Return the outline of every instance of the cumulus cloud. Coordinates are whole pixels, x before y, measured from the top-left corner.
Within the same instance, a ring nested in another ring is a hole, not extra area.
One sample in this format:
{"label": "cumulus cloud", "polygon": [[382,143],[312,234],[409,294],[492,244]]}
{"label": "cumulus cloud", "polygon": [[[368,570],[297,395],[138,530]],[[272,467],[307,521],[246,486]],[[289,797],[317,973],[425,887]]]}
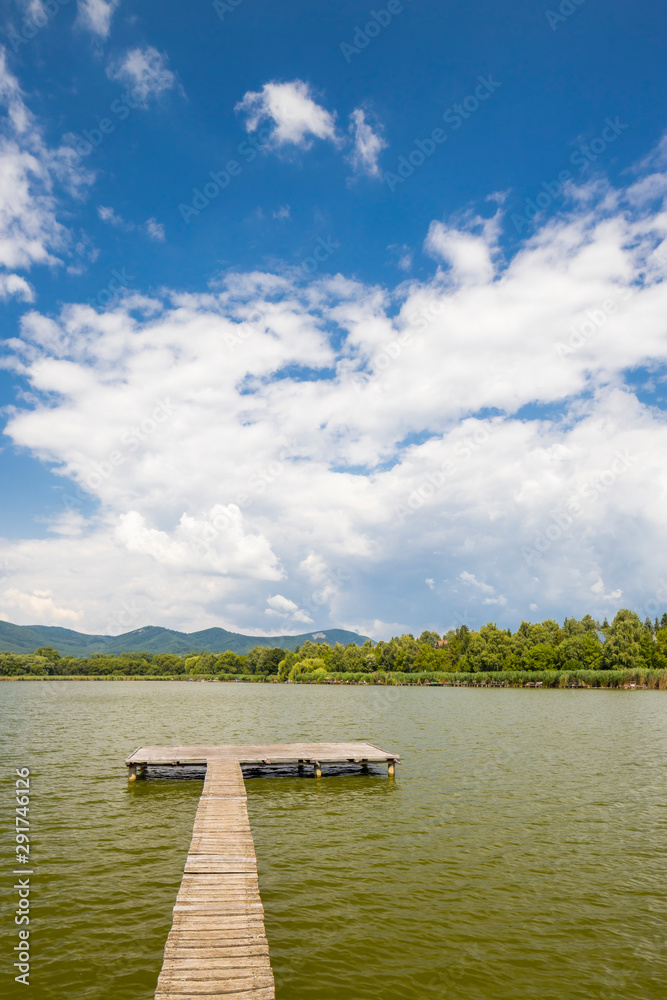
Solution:
{"label": "cumulus cloud", "polygon": [[35,265],[58,266],[69,249],[71,234],[57,217],[56,189],[59,185],[71,194],[77,194],[93,177],[79,168],[72,157],[72,151],[64,148],[52,148],[46,145],[40,128],[24,101],[18,82],[7,67],[5,50],[0,49],[0,108],[4,113],[0,127],[0,295],[4,300],[13,295],[24,301],[33,301],[33,292],[26,279],[16,274],[16,270],[29,270]]}
{"label": "cumulus cloud", "polygon": [[13,616],[25,616],[31,624],[71,625],[79,621],[82,616],[82,611],[57,606],[54,601],[50,590],[41,591],[37,589],[31,593],[24,593],[15,588],[9,588],[0,594],[0,607],[7,609]]}
{"label": "cumulus cloud", "polygon": [[335,125],[335,116],[315,101],[309,84],[297,79],[291,82],[282,83],[272,82],[263,85],[261,92],[248,91],[234,109],[245,116],[245,127],[247,132],[255,132],[266,121],[271,127],[270,143],[275,147],[293,145],[303,149],[311,147],[313,137],[339,143]]}
{"label": "cumulus cloud", "polygon": [[448,225],[437,220],[431,224],[425,244],[425,249],[434,256],[444,261],[449,268],[451,276],[457,283],[476,284],[486,284],[492,280],[495,272],[494,257],[497,252],[498,228],[497,223],[499,212],[494,218],[485,220],[477,218],[465,221],[464,225]]}
{"label": "cumulus cloud", "polygon": [[312,623],[312,619],[293,601],[279,594],[268,597],[267,602],[267,607],[266,614],[297,622]]}
{"label": "cumulus cloud", "polygon": [[378,157],[387,144],[378,131],[374,131],[372,126],[367,122],[365,113],[362,109],[358,108],[351,113],[349,131],[353,140],[354,146],[349,158],[355,173],[375,177],[380,177]]}
{"label": "cumulus cloud", "polygon": [[[100,627],[99,608],[136,599],[144,621],[191,629],[221,622],[251,630],[261,621],[347,624],[374,636],[429,624],[440,614],[442,629],[461,620],[476,628],[492,613],[513,622],[537,604],[545,617],[586,609],[603,617],[617,598],[640,610],[667,600],[664,572],[667,424],[660,400],[667,362],[667,218],[663,205],[599,185],[538,230],[508,259],[501,253],[502,213],[433,221],[424,246],[436,258],[431,276],[389,288],[366,285],[339,275],[301,284],[271,273],[228,274],[201,294],[166,291],[157,298],[129,294],[105,312],[74,304],[49,317],[32,310],[23,320],[21,338],[10,343],[14,368],[28,377],[33,394],[10,415],[7,432],[14,445],[54,464],[63,478],[63,511],[81,508],[77,490],[98,505],[71,534],[4,544],[12,570],[11,588],[28,595],[48,584],[58,607],[81,611],[86,628]],[[640,395],[626,376],[629,370],[653,375]]]}
{"label": "cumulus cloud", "polygon": [[150,98],[155,98],[176,86],[176,78],[173,72],[167,68],[167,59],[152,46],[142,48],[135,48],[127,51],[122,58],[112,61],[107,68],[109,78],[115,80],[132,89],[133,95],[137,102],[146,107]]}
{"label": "cumulus cloud", "polygon": [[4,302],[13,297],[26,302],[32,302],[34,298],[33,290],[28,282],[23,278],[16,274],[0,273],[0,297]]}
{"label": "cumulus cloud", "polygon": [[109,36],[111,20],[115,11],[119,5],[120,0],[78,0],[78,8],[77,23],[83,28],[104,39]]}
{"label": "cumulus cloud", "polygon": [[271,580],[281,579],[282,574],[269,544],[261,534],[250,534],[245,531],[243,515],[238,506],[233,504],[225,506],[216,503],[209,512],[194,516],[184,513],[172,533],[149,526],[145,516],[134,510],[120,516],[116,536],[129,552],[149,555],[158,563],[183,569],[210,569],[222,574]]}

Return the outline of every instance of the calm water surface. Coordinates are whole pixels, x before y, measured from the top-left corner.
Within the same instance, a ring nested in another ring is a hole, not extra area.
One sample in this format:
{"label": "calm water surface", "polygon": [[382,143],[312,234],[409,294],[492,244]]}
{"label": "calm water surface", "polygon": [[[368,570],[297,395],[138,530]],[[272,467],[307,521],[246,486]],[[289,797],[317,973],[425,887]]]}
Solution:
{"label": "calm water surface", "polygon": [[151,1000],[202,786],[201,779],[154,778],[128,786],[123,758],[141,743],[250,742],[363,739],[403,755],[394,782],[381,770],[367,775],[248,777],[247,789],[278,1000],[658,1000],[667,997],[666,733],[667,692],[404,689],[135,682],[0,683],[0,743],[3,805],[12,824],[13,767],[28,766],[32,770],[33,900],[31,993],[13,982],[11,833],[4,833],[2,995],[53,1000]]}

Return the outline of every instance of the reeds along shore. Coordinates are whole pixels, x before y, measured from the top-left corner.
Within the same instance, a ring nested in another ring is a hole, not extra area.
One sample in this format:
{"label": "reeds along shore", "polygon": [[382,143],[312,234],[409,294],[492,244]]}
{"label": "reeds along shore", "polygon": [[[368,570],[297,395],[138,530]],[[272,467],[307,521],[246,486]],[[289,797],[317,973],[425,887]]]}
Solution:
{"label": "reeds along shore", "polygon": [[479,673],[421,672],[412,674],[379,672],[372,673],[349,673],[305,674],[293,681],[279,681],[275,675],[210,675],[174,676],[105,674],[101,675],[59,675],[55,676],[28,674],[0,677],[0,681],[157,681],[334,684],[347,684],[366,686],[404,686],[498,688],[551,688],[667,690],[667,670],[627,670],[534,671],[500,671]]}

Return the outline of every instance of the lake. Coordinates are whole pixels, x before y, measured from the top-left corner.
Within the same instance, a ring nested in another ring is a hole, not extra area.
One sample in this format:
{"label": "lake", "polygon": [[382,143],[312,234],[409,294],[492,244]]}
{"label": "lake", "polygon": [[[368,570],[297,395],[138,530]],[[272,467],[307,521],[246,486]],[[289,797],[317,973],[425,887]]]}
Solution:
{"label": "lake", "polygon": [[[347,687],[138,681],[134,682],[3,682],[0,686],[0,739],[3,801],[13,807],[14,767],[31,769],[32,903],[32,995],[42,1000],[151,1000],[202,786],[201,778],[153,778],[128,785],[124,757],[142,743],[227,743],[365,740],[402,755],[395,781],[387,780],[386,767],[355,775],[249,777],[246,783],[278,1000],[632,1000],[663,1000],[667,981],[667,740],[667,693],[647,691]],[[15,904],[11,833],[4,833],[3,902],[11,921]],[[11,970],[14,925],[3,936],[3,995],[23,996]]]}

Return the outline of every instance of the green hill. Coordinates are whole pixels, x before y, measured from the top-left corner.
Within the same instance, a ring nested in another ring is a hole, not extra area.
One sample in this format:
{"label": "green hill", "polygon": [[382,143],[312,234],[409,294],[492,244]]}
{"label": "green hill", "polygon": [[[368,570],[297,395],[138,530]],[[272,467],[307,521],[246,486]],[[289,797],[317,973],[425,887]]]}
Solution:
{"label": "green hill", "polygon": [[117,636],[89,635],[65,628],[52,626],[20,626],[0,621],[0,652],[30,653],[40,646],[51,646],[63,656],[86,656],[96,653],[118,654],[131,652],[170,653],[181,655],[191,653],[232,651],[245,655],[254,645],[292,649],[308,640],[333,645],[338,642],[344,645],[350,643],[362,644],[368,637],[343,629],[324,629],[293,636],[250,636],[215,627],[189,634],[155,626],[148,626]]}

